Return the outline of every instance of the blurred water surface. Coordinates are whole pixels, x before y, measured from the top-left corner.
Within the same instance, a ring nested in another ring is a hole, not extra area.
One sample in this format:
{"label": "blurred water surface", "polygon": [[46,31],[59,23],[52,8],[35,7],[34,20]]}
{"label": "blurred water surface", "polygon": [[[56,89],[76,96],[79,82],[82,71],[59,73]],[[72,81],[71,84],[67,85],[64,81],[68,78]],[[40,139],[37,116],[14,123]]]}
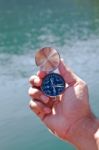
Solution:
{"label": "blurred water surface", "polygon": [[33,149],[41,150],[59,149],[66,150],[75,150],[72,146],[67,143],[65,143],[54,137],[50,134],[36,116],[29,110],[28,105],[29,98],[27,94],[28,88],[29,88],[28,81],[29,76],[36,73],[37,69],[35,65],[34,58],[35,52],[40,48],[46,46],[51,46],[56,48],[69,66],[72,67],[75,72],[88,83],[90,96],[90,100],[91,106],[95,114],[98,116],[99,110],[98,108],[99,104],[99,91],[98,93],[99,85],[99,20],[99,1],[97,0],[55,0],[27,0],[0,0],[0,86],[0,150],[35,150]]}

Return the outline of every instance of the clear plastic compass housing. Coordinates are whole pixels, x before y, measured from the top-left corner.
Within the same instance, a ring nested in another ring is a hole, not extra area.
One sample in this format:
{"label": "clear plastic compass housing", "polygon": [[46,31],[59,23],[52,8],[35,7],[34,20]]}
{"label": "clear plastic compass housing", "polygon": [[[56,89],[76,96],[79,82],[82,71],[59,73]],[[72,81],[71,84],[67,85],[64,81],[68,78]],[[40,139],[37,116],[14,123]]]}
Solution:
{"label": "clear plastic compass housing", "polygon": [[65,85],[66,85],[64,80],[62,76],[60,74],[52,72],[58,68],[60,61],[60,56],[58,52],[54,49],[49,47],[45,47],[41,49],[36,53],[35,58],[36,65],[40,68],[41,71],[45,71],[47,74],[44,78],[42,82],[41,89],[44,94],[50,97],[54,97],[59,95],[63,93],[65,89]]}

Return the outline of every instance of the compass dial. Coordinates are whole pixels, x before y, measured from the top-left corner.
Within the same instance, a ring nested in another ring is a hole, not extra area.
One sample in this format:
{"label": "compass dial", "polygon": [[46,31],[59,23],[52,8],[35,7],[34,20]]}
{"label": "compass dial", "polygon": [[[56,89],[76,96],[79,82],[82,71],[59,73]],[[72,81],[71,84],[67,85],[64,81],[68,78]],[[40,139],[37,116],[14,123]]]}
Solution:
{"label": "compass dial", "polygon": [[65,89],[65,82],[62,76],[56,73],[51,73],[47,75],[46,75],[44,79],[43,80],[41,87],[42,92],[46,95],[49,96],[53,96],[51,97],[56,96],[57,96],[61,94]]}

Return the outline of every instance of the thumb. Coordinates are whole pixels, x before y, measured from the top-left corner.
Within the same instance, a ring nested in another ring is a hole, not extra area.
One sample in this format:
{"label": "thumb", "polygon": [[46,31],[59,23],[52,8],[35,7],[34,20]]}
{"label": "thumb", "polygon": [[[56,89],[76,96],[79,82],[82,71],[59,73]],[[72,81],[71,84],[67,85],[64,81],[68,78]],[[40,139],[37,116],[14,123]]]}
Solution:
{"label": "thumb", "polygon": [[62,60],[61,58],[60,63],[58,68],[60,73],[64,79],[67,84],[69,85],[74,84],[79,80],[81,79],[65,64],[63,58]]}

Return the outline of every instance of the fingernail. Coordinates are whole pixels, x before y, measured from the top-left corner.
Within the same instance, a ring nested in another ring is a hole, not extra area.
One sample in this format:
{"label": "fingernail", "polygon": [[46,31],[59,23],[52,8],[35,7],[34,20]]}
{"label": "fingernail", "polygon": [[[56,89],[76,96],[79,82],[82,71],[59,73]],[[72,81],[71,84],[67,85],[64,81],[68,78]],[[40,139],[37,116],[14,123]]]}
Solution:
{"label": "fingernail", "polygon": [[34,79],[34,83],[36,86],[40,86],[41,85],[41,81],[38,77],[38,79]]}
{"label": "fingernail", "polygon": [[40,79],[35,78],[34,81],[35,84],[38,84],[39,80]]}
{"label": "fingernail", "polygon": [[44,108],[45,113],[50,113],[51,111],[51,109],[49,108]]}
{"label": "fingernail", "polygon": [[42,99],[44,103],[48,103],[49,99],[47,96],[43,95],[41,95],[41,99]]}
{"label": "fingernail", "polygon": [[36,103],[31,100],[29,103],[29,105],[31,108],[37,105],[36,104]]}

